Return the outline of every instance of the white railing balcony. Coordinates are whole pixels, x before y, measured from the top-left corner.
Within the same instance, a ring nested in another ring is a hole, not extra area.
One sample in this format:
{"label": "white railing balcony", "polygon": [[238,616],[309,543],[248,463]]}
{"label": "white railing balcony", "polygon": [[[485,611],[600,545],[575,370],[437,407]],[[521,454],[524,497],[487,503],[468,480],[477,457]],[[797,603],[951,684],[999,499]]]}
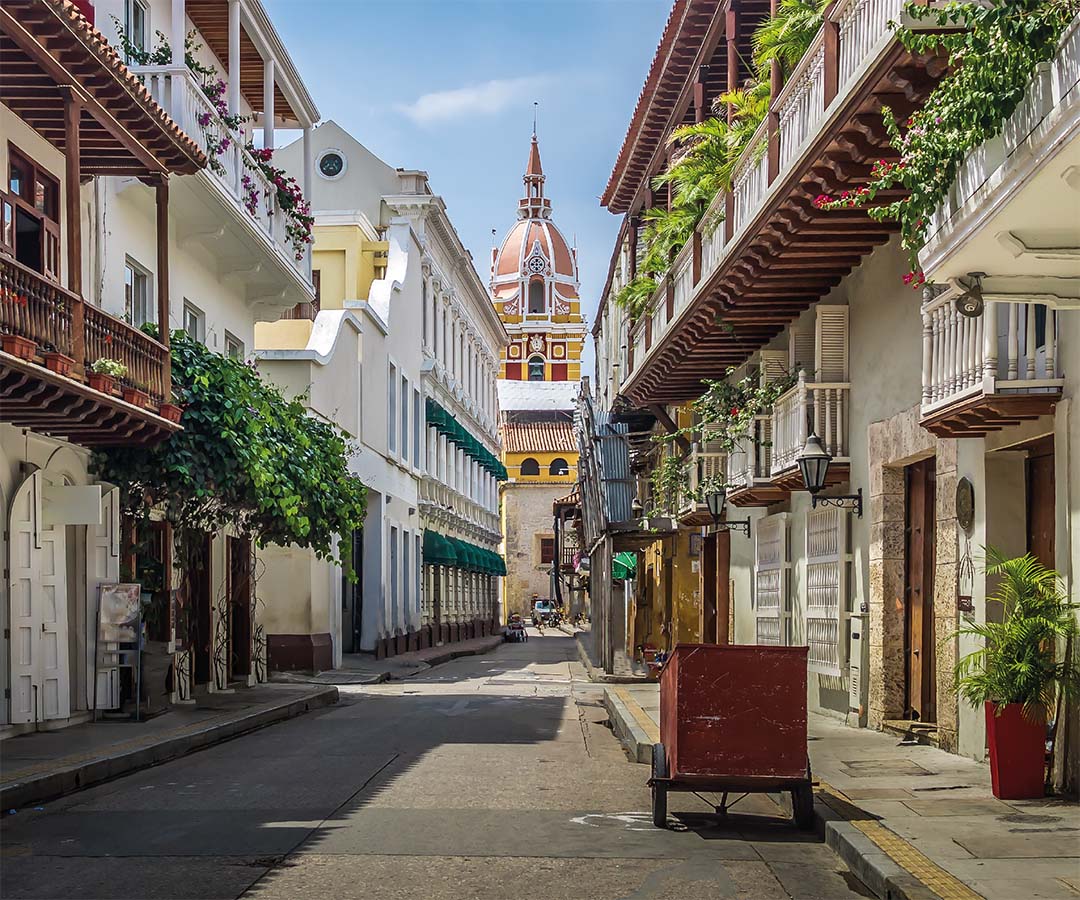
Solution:
{"label": "white railing balcony", "polygon": [[732,224],[732,234],[736,233],[754,217],[761,205],[768,187],[768,136],[767,132],[768,120],[765,119],[752,139],[748,150],[739,163],[733,175],[732,181],[734,198],[734,220]]}
{"label": "white railing balcony", "polygon": [[905,0],[840,0],[829,15],[839,24],[839,88],[841,93],[865,62],[874,52],[878,43],[891,33],[889,22],[901,20]]}
{"label": "white railing balcony", "polygon": [[825,111],[825,50],[823,34],[819,33],[818,37],[796,68],[784,89],[776,100],[776,107],[778,112],[780,139],[780,168],[786,167],[809,138],[815,136]]}
{"label": "white railing balcony", "polygon": [[309,247],[299,251],[287,234],[288,220],[278,203],[276,190],[244,147],[245,138],[228,127],[204,92],[196,76],[185,66],[136,66],[130,67],[133,74],[140,78],[153,98],[208,157],[210,163],[206,171],[222,189],[225,195],[240,209],[270,247],[307,281],[311,280]]}
{"label": "white railing balcony", "polygon": [[727,454],[720,452],[710,452],[696,447],[687,458],[684,468],[684,478],[685,490],[681,491],[677,511],[680,518],[693,514],[707,512],[707,506],[704,497],[704,492],[713,489],[719,490],[725,483],[727,475]]}
{"label": "white railing balcony", "polygon": [[768,481],[771,465],[771,423],[770,416],[756,416],[752,434],[738,441],[734,450],[727,454],[726,462],[727,476],[727,489],[729,493],[752,488]]}
{"label": "white railing balcony", "polygon": [[835,462],[847,462],[849,458],[847,424],[850,383],[808,383],[804,370],[799,376],[797,384],[774,403],[772,415],[772,453],[770,473],[774,476],[796,467],[811,430],[818,435],[824,447]]}
{"label": "white railing balcony", "polygon": [[923,304],[923,383],[922,412],[924,416],[977,395],[1060,393],[1063,386],[1057,339],[1057,311],[1043,304],[986,302],[981,316],[971,318],[961,315],[950,296],[942,295]]}

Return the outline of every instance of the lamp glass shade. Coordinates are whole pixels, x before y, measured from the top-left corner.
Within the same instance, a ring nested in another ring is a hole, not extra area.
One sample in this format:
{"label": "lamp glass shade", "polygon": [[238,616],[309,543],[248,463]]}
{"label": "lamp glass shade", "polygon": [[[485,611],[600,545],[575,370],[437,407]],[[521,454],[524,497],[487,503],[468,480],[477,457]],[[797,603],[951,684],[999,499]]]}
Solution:
{"label": "lamp glass shade", "polygon": [[823,446],[819,437],[812,433],[809,437],[801,455],[798,459],[799,468],[806,488],[811,494],[816,494],[824,487],[831,458]]}
{"label": "lamp glass shade", "polygon": [[719,522],[723,517],[724,511],[726,504],[726,492],[722,490],[708,493],[705,497],[706,503],[710,514],[715,522]]}

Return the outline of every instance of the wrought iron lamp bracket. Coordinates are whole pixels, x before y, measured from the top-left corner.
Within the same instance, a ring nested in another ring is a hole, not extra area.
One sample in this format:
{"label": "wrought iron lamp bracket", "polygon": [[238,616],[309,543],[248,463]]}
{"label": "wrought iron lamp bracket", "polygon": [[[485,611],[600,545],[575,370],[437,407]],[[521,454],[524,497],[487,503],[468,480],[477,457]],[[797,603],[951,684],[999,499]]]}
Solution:
{"label": "wrought iron lamp bracket", "polygon": [[736,521],[724,521],[714,522],[714,526],[717,531],[724,531],[728,532],[737,531],[741,531],[748,540],[750,536],[751,521],[748,517],[748,519]]}
{"label": "wrought iron lamp bracket", "polygon": [[863,504],[862,491],[860,487],[855,494],[836,496],[823,496],[816,494],[812,494],[812,508],[816,509],[819,505],[823,506],[854,510],[858,518],[863,518]]}

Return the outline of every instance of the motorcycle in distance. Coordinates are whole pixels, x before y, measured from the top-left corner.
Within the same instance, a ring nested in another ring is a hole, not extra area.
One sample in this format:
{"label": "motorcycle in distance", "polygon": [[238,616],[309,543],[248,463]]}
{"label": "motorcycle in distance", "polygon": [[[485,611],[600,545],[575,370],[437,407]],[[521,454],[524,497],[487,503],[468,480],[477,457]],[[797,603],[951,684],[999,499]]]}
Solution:
{"label": "motorcycle in distance", "polygon": [[511,615],[504,630],[504,640],[508,642],[528,642],[528,633],[524,621],[520,615],[515,613]]}

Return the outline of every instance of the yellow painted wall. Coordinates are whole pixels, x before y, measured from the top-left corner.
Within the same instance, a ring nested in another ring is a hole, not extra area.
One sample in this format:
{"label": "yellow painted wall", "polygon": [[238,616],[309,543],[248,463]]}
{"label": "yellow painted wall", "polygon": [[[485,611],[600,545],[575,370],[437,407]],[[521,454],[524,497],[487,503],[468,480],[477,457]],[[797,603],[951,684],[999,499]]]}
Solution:
{"label": "yellow painted wall", "polygon": [[[691,536],[698,533],[696,529],[682,529],[672,536],[649,545],[641,554],[636,582],[636,592],[631,605],[627,653],[637,659],[639,655],[637,647],[649,643],[659,649],[670,649],[679,642],[700,642],[700,602],[699,559],[690,555]],[[671,605],[669,614],[666,599],[666,583],[671,580]]]}
{"label": "yellow painted wall", "polygon": [[[511,480],[527,483],[537,483],[541,482],[556,483],[577,483],[577,472],[578,454],[565,452],[551,453],[525,452],[523,453],[503,453],[503,461]],[[540,468],[540,476],[521,476],[520,471],[521,463],[528,458],[536,459]],[[568,474],[564,476],[553,476],[549,474],[549,467],[556,458],[562,458],[567,462],[569,469]]]}
{"label": "yellow painted wall", "polygon": [[325,309],[341,309],[346,299],[367,299],[373,279],[382,277],[389,246],[387,242],[370,240],[358,225],[316,225],[314,229],[313,268],[320,272],[320,289],[321,307]]}

